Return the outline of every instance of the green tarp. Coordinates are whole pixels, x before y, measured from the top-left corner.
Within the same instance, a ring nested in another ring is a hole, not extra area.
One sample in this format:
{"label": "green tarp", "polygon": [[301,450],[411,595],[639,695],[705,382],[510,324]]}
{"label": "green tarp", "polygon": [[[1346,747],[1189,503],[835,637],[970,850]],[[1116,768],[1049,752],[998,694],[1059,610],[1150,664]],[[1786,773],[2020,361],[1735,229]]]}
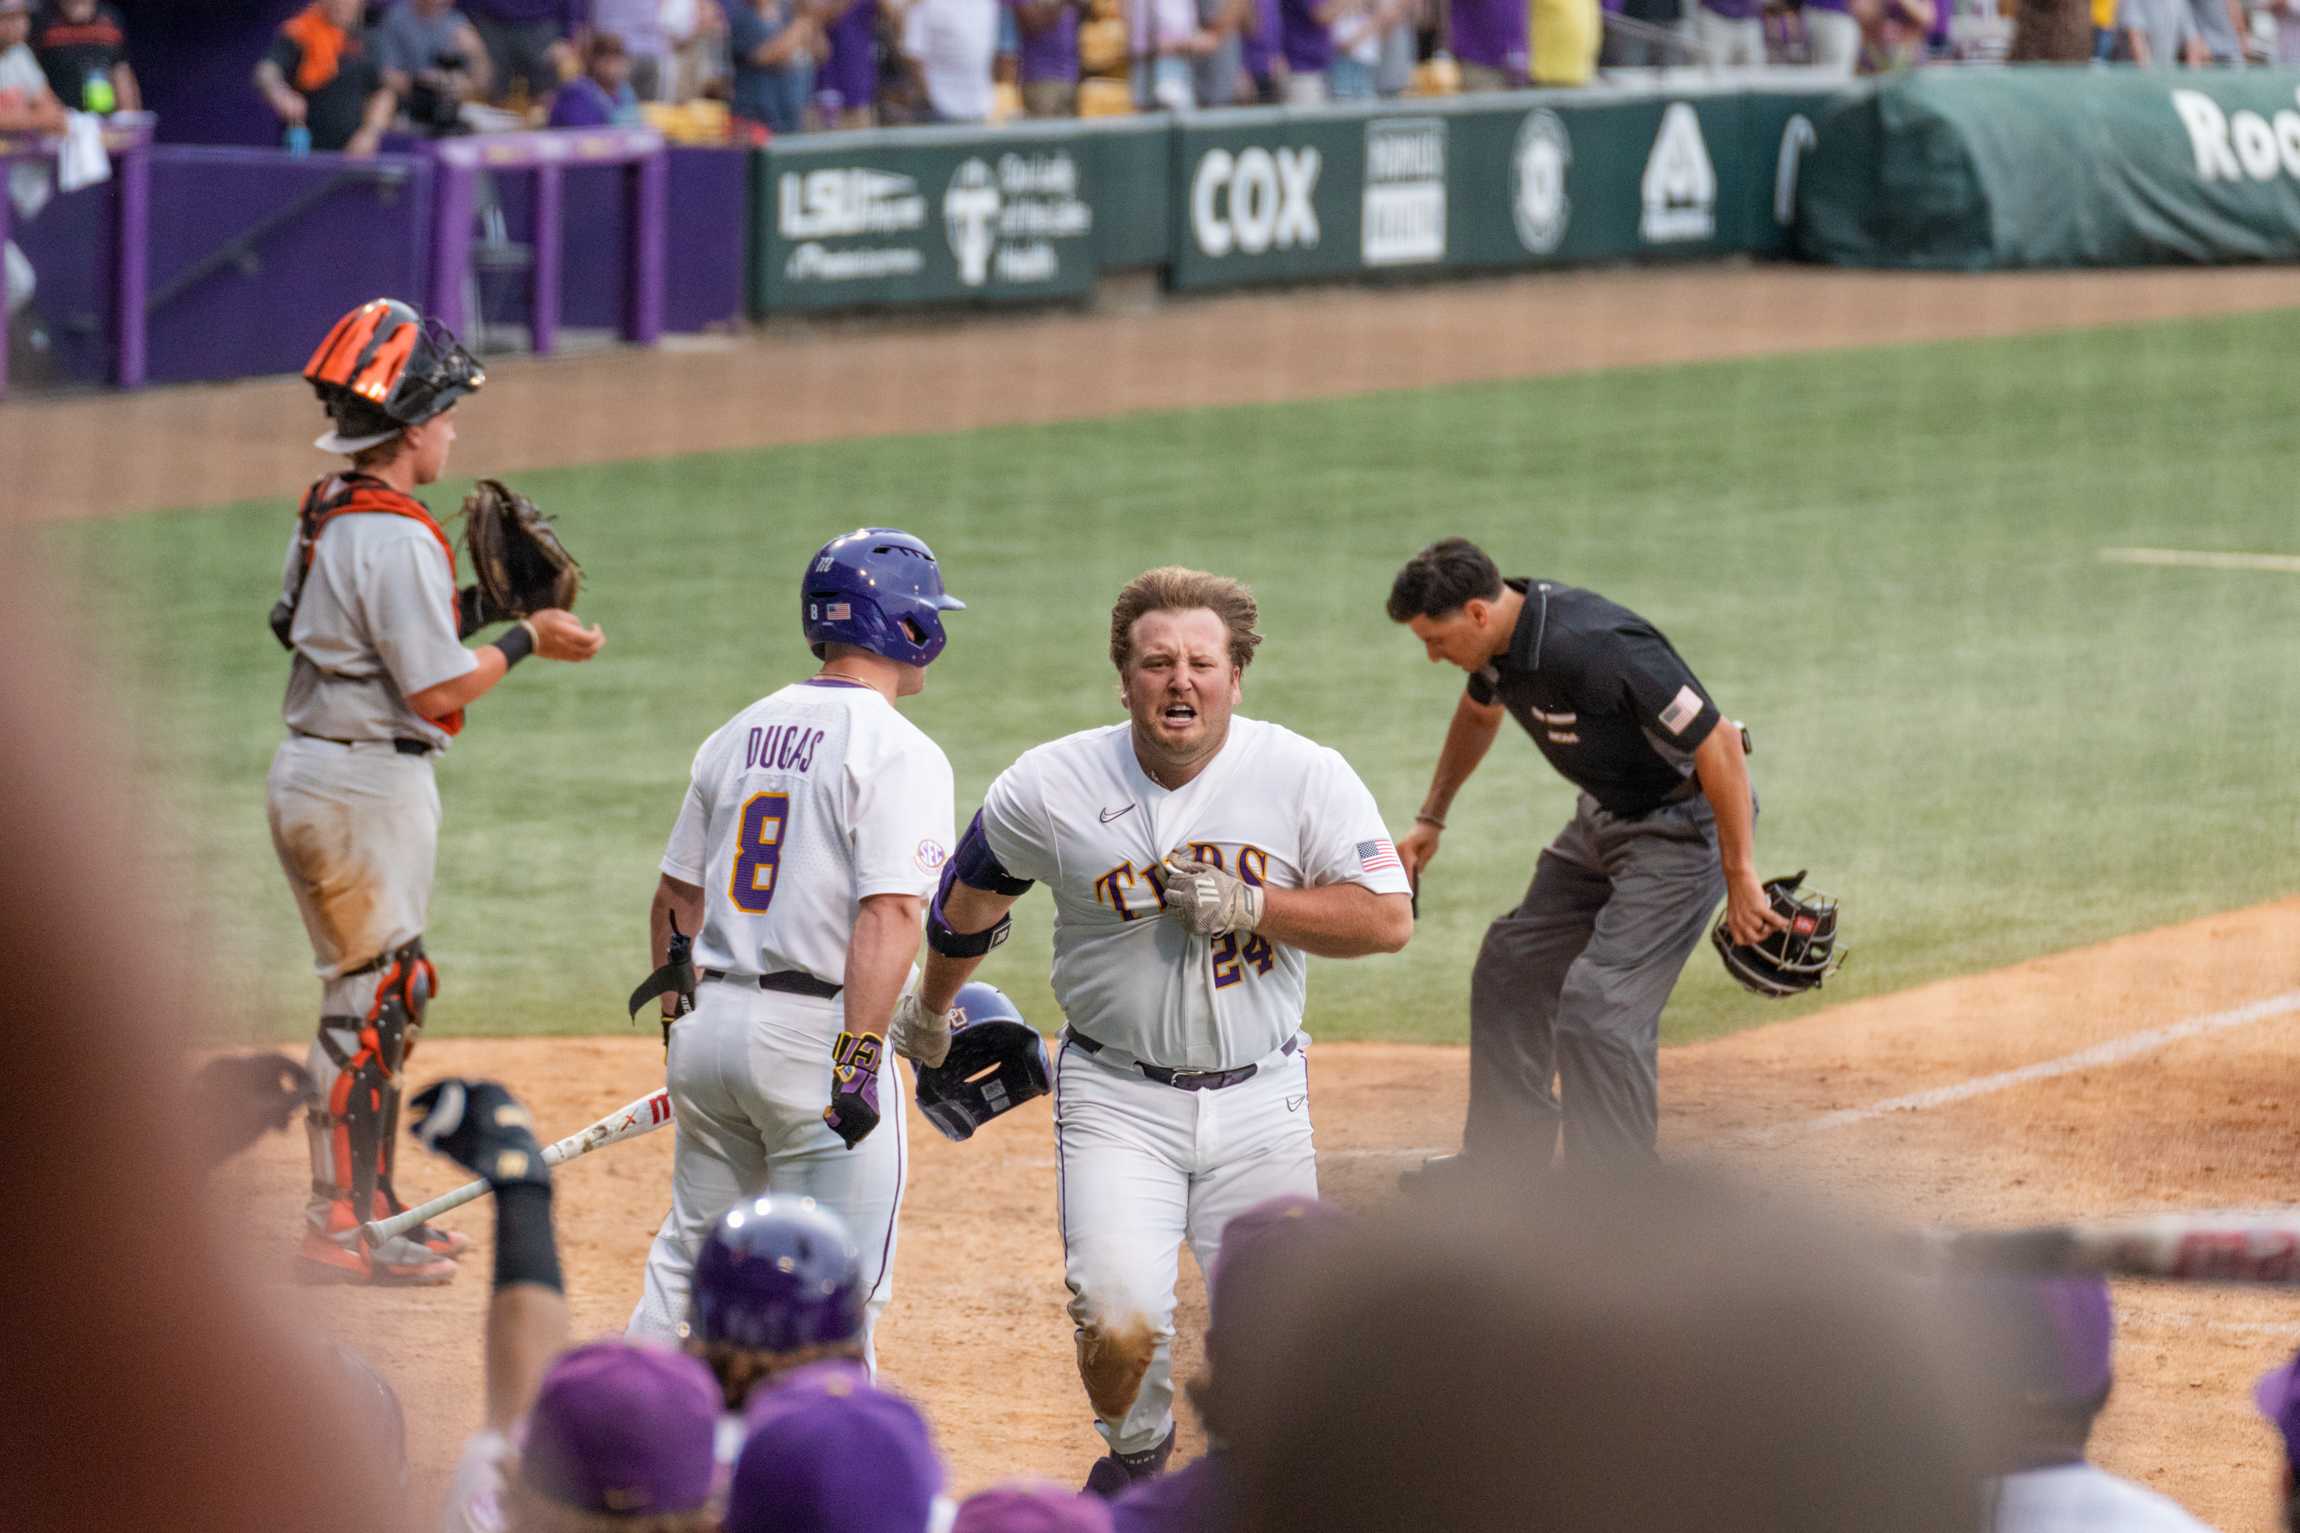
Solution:
{"label": "green tarp", "polygon": [[1810,257],[1846,265],[1964,269],[2264,261],[2300,259],[2300,74],[2031,67],[1992,71],[1920,70],[1840,99],[1819,121],[1818,141],[1803,161],[1798,192],[1798,249]]}

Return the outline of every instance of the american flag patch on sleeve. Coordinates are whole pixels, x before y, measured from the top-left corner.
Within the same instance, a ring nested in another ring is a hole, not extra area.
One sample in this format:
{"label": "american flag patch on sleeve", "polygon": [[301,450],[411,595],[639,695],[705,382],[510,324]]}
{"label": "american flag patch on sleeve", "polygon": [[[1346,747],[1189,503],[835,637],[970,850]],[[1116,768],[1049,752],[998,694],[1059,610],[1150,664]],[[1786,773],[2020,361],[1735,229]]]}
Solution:
{"label": "american flag patch on sleeve", "polygon": [[1388,870],[1403,871],[1402,866],[1392,842],[1386,838],[1357,843],[1356,848],[1363,873],[1370,874]]}

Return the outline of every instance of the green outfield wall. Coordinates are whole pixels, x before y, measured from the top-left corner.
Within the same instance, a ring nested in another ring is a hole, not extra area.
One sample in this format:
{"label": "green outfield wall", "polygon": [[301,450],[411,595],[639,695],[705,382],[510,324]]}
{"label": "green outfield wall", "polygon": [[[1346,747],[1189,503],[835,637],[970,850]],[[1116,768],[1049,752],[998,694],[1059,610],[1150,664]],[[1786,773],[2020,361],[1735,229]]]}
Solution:
{"label": "green outfield wall", "polygon": [[1256,109],[971,129],[905,129],[793,139],[762,148],[753,161],[751,298],[754,312],[1080,298],[1109,270],[1155,271],[1178,292],[1314,281],[1378,281],[1573,265],[1793,255],[1840,264],[1961,269],[2300,259],[2300,75],[2267,71],[2178,73],[2045,68],[1927,70],[1832,93],[1806,89],[1791,74],[1762,86],[1490,94],[1354,108]]}
{"label": "green outfield wall", "polygon": [[1129,119],[1023,124],[988,130],[908,129],[796,138],[764,147],[753,160],[751,301],[756,312],[1078,298],[1107,270],[1158,270],[1176,290],[1211,290],[1259,284],[1788,252],[1795,164],[1830,96],[1807,90],[1697,89],[1680,92],[1517,92],[1363,108],[1255,109]]}

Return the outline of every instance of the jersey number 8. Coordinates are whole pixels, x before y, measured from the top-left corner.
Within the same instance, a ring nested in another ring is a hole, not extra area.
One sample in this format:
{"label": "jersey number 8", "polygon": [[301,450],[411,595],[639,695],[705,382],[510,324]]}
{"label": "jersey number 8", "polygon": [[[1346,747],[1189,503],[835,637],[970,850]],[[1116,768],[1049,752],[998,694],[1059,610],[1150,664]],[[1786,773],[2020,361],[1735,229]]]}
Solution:
{"label": "jersey number 8", "polygon": [[765,915],[771,904],[776,887],[783,836],[791,802],[788,793],[757,793],[744,804],[737,827],[735,851],[729,884],[729,899],[736,909],[751,915]]}

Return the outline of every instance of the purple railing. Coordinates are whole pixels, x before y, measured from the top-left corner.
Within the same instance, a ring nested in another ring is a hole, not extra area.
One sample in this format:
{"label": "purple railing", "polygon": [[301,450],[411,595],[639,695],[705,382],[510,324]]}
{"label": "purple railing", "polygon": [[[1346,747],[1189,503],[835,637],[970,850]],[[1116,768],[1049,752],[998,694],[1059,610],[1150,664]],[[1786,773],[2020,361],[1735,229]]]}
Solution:
{"label": "purple railing", "polygon": [[[116,386],[130,390],[144,384],[147,369],[146,326],[150,238],[150,179],[151,119],[141,114],[121,114],[105,124],[105,142],[112,159],[111,191],[114,203],[110,252],[112,328],[108,377]],[[5,190],[6,168],[19,158],[54,159],[57,140],[0,136],[0,245],[9,237],[12,206]],[[6,396],[8,384],[7,345],[0,335],[0,399]]]}

